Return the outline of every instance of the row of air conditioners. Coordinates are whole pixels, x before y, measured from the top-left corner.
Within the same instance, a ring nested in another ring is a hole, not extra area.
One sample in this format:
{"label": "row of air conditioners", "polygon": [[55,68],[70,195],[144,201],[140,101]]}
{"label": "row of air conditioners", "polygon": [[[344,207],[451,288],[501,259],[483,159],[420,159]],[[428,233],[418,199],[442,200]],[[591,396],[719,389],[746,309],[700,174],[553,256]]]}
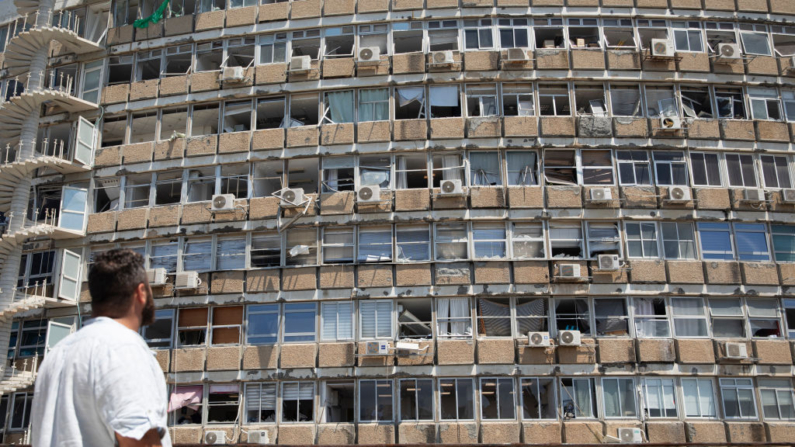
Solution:
{"label": "row of air conditioners", "polygon": [[[598,271],[616,271],[622,268],[620,256],[616,254],[602,254],[597,256]],[[563,278],[582,278],[582,269],[580,264],[558,264],[559,273],[558,277]]]}
{"label": "row of air conditioners", "polygon": [[[227,445],[228,441],[226,437],[226,431],[222,430],[210,430],[205,433],[204,438],[204,444],[211,445]],[[250,430],[247,432],[248,438],[248,444],[267,445],[272,444],[267,430]]]}
{"label": "row of air conditioners", "polygon": [[[557,343],[560,346],[580,346],[582,343],[581,331],[577,330],[564,330],[559,333]],[[528,332],[528,345],[532,347],[551,347],[551,340],[549,332]]]}
{"label": "row of air conditioners", "polygon": [[[199,288],[201,281],[196,271],[188,271],[176,273],[174,288],[180,290],[194,290]],[[168,275],[166,268],[156,268],[152,269],[146,270],[147,278],[150,286],[161,286],[166,284]]]}

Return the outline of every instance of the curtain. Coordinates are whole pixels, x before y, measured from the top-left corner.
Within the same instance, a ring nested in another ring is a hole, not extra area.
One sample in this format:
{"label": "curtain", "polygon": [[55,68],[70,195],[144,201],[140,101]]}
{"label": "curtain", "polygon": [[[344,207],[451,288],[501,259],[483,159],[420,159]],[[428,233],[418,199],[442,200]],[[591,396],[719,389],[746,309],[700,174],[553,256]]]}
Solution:
{"label": "curtain", "polygon": [[[619,397],[618,380],[616,379],[605,379],[603,382],[603,389],[605,412],[605,417],[617,417],[621,416]],[[578,400],[579,402],[579,395]]]}
{"label": "curtain", "polygon": [[403,107],[414,101],[422,102],[424,99],[424,89],[421,87],[412,87],[408,88],[403,88],[397,89],[398,101],[398,106]]}
{"label": "curtain", "polygon": [[[459,318],[462,320],[458,320],[451,323],[451,335],[472,336],[471,327],[471,321],[468,319],[470,316],[469,300],[465,298],[460,298],[456,299],[450,299],[450,318]],[[467,321],[462,319],[467,318]]]}
{"label": "curtain", "polygon": [[250,411],[269,410],[275,410],[276,406],[276,384],[262,384],[261,387],[258,385],[250,385],[246,386],[246,409]]}
{"label": "curtain", "polygon": [[484,326],[486,335],[489,336],[511,336],[510,307],[511,306],[480,298],[478,301],[478,306],[480,310],[480,316],[485,317],[492,317],[480,319],[480,323]]}
{"label": "curtain", "polygon": [[[359,95],[360,106],[359,109],[359,122],[372,121],[381,121],[389,119],[388,100],[388,89],[370,89],[368,90],[360,90]],[[405,89],[400,89],[398,92],[398,99],[401,100],[400,91]],[[419,88],[421,96],[423,90]]]}
{"label": "curtain", "polygon": [[454,169],[461,167],[460,157],[457,155],[444,155],[442,159],[443,171],[443,180],[463,180],[460,169]]}
{"label": "curtain", "polygon": [[334,123],[349,123],[353,122],[354,106],[353,108],[354,100],[353,91],[342,91],[338,92],[327,92],[327,99],[329,103],[330,117]]}
{"label": "curtain", "polygon": [[198,406],[201,405],[203,389],[202,384],[197,386],[178,386],[171,394],[169,401],[168,412],[172,412],[187,406],[194,410],[198,409]]}
{"label": "curtain", "polygon": [[471,180],[473,185],[487,186],[500,184],[500,178],[499,155],[495,152],[474,152],[470,154],[470,172]]}
{"label": "curtain", "polygon": [[459,91],[457,86],[435,86],[430,88],[430,105],[440,107],[459,107]]}
{"label": "curtain", "polygon": [[573,379],[575,395],[574,397],[580,417],[593,417],[592,411],[591,396],[589,386],[589,379]]}
{"label": "curtain", "polygon": [[407,189],[407,174],[406,170],[407,166],[407,161],[406,156],[397,156],[397,168],[398,172],[397,177],[397,189]]}
{"label": "curtain", "polygon": [[509,185],[519,185],[524,186],[537,185],[537,180],[535,174],[536,159],[537,155],[535,152],[526,152],[513,151],[507,152],[508,182]]}
{"label": "curtain", "polygon": [[442,298],[437,300],[437,319],[440,323],[438,326],[439,336],[443,336],[450,335],[450,331],[448,331],[449,325],[446,319],[449,318],[450,310],[450,305],[451,299],[446,298]]}
{"label": "curtain", "polygon": [[[543,330],[546,316],[546,312],[545,299],[541,298],[516,306],[517,323],[518,329],[520,334],[525,334],[529,332],[537,332]],[[542,317],[540,318],[525,318],[527,317]]]}

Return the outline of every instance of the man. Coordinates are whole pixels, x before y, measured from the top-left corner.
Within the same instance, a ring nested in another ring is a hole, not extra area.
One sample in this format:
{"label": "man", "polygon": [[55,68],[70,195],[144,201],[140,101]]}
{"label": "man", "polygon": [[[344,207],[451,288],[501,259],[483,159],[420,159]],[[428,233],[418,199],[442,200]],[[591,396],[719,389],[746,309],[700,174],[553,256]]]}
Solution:
{"label": "man", "polygon": [[64,339],[48,352],[38,372],[31,415],[33,445],[37,447],[50,446],[171,446],[167,428],[167,390],[162,371],[149,348],[138,332],[141,327],[153,323],[155,312],[151,289],[148,284],[142,256],[130,250],[109,250],[98,256],[89,274],[89,287],[94,318],[80,330]]}

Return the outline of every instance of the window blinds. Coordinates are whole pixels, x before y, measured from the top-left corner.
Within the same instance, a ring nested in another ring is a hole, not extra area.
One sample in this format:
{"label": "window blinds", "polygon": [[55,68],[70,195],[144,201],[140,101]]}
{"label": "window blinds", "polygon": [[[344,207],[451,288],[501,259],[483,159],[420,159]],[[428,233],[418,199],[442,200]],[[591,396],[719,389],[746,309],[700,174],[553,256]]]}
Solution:
{"label": "window blinds", "polygon": [[245,398],[246,402],[246,409],[255,411],[264,410],[271,410],[275,411],[276,407],[276,384],[251,384],[246,386]]}
{"label": "window blinds", "polygon": [[353,338],[352,315],[352,302],[340,302],[338,303],[324,303],[322,309],[322,315],[323,321],[322,334],[323,340],[345,340]]}
{"label": "window blinds", "polygon": [[388,338],[392,336],[392,303],[389,301],[378,301],[376,302],[365,302],[360,304],[361,334],[362,338]]}

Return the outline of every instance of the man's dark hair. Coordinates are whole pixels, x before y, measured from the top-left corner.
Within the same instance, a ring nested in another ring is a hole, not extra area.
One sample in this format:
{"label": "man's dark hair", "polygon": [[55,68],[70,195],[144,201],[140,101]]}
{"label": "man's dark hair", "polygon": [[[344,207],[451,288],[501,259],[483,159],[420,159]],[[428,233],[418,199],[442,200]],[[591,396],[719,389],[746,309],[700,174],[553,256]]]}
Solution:
{"label": "man's dark hair", "polygon": [[94,316],[105,316],[116,318],[124,316],[132,304],[132,297],[138,286],[142,283],[147,283],[147,276],[144,267],[144,260],[143,256],[129,249],[114,249],[97,255],[88,276],[89,288]]}

